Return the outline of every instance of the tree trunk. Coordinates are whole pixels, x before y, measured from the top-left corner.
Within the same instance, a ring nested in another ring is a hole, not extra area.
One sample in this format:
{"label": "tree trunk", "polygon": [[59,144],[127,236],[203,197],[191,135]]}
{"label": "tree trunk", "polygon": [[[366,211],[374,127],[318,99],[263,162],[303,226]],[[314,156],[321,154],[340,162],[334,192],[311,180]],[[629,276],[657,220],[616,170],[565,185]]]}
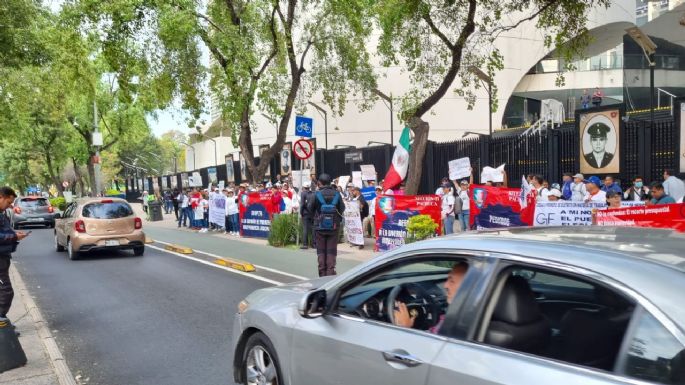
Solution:
{"label": "tree trunk", "polygon": [[[80,188],[80,195],[83,196],[85,195],[85,189],[83,181],[78,164],[77,165],[76,159],[72,157],[72,161],[74,169],[75,178],[74,185],[75,185],[78,184]],[[74,190],[75,190],[75,186],[74,186]]]}
{"label": "tree trunk", "polygon": [[417,195],[421,182],[423,167],[423,162],[425,154],[429,131],[429,124],[421,119],[420,117],[412,117],[409,124],[411,130],[414,134],[414,139],[412,143],[409,162],[408,175],[406,181],[405,195]]}
{"label": "tree trunk", "polygon": [[89,181],[90,189],[91,193],[94,193],[95,187],[95,170],[94,165],[92,162],[92,157],[96,154],[89,152],[89,158],[87,164],[88,171],[89,177]]}

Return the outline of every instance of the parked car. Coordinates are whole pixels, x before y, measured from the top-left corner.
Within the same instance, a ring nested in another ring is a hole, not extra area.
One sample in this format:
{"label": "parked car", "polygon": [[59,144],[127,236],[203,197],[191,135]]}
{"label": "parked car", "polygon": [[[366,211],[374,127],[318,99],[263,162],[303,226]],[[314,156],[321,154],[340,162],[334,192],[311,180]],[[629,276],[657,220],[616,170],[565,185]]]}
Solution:
{"label": "parked car", "polygon": [[[243,384],[353,384],[506,385],[557,384],[582,385],[617,384],[685,384],[685,234],[658,229],[590,227],[517,229],[463,234],[410,244],[374,259],[336,277],[328,277],[257,290],[240,302],[234,325],[234,381]],[[408,310],[407,317],[413,317],[413,328],[396,325],[403,305]]]}
{"label": "parked car", "polygon": [[14,229],[19,229],[24,226],[44,226],[50,228],[55,227],[55,216],[54,209],[51,205],[48,199],[38,196],[23,196],[15,199],[13,207],[10,211],[10,220]]}
{"label": "parked car", "polygon": [[135,256],[143,256],[145,248],[145,235],[142,229],[142,220],[134,214],[133,209],[124,199],[114,198],[84,198],[70,203],[62,215],[58,214],[54,234],[55,247],[57,251],[67,251],[70,259],[77,260],[83,253],[95,250],[132,250]]}

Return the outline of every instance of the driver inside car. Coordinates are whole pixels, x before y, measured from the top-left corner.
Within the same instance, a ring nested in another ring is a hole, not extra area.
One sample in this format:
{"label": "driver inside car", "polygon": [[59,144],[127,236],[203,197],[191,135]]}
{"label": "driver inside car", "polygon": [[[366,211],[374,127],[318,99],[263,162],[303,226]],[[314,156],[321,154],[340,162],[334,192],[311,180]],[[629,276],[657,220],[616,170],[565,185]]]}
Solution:
{"label": "driver inside car", "polygon": [[[462,283],[468,269],[468,264],[464,262],[458,262],[453,265],[443,286],[446,292],[446,298],[448,306],[452,301]],[[417,316],[417,314],[411,314],[406,304],[400,301],[395,301],[394,318],[394,325],[411,328],[413,327]],[[443,313],[439,318],[437,323],[432,327],[427,330],[431,333],[437,334],[444,321],[445,316]]]}

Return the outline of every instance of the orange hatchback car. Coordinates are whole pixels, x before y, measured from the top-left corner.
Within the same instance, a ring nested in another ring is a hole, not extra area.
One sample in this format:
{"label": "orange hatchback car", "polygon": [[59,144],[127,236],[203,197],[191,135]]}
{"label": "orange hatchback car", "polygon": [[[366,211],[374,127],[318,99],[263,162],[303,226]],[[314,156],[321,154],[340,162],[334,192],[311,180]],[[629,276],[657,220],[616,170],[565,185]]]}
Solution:
{"label": "orange hatchback car", "polygon": [[135,216],[132,208],[124,199],[116,198],[84,198],[71,203],[62,214],[56,214],[56,220],[54,238],[56,251],[67,251],[70,259],[75,261],[83,253],[95,250],[115,250],[126,249],[133,250],[134,256],[143,256],[145,248],[145,235],[142,229],[142,219]]}

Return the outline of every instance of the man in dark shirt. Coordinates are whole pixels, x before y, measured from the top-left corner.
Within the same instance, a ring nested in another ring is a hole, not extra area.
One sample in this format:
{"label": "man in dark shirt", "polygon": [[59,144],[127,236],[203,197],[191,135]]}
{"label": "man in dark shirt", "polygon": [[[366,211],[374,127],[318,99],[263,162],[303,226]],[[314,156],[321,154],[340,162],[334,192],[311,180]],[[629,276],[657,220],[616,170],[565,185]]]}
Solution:
{"label": "man in dark shirt", "polygon": [[321,194],[326,204],[331,204],[335,201],[335,197],[338,196],[336,205],[335,226],[334,230],[320,230],[320,223],[322,218],[321,203],[316,197],[309,204],[310,212],[314,214],[314,220],[315,238],[317,251],[319,276],[336,275],[336,269],[337,247],[339,236],[339,229],[344,209],[344,203],[342,197],[338,191],[331,186],[331,177],[327,174],[321,174],[319,178],[319,190],[317,194]]}
{"label": "man in dark shirt", "polygon": [[313,231],[312,233],[314,213],[310,211],[310,204],[315,199],[314,192],[310,190],[311,185],[311,181],[304,181],[302,191],[300,197],[300,214],[302,217],[302,222],[303,232],[301,249],[307,249],[312,242]]}
{"label": "man in dark shirt", "polygon": [[16,193],[9,187],[0,187],[0,317],[6,318],[12,303],[14,294],[9,275],[9,271],[11,259],[11,254],[16,248],[19,241],[25,238],[29,234],[19,231],[15,232],[12,228],[9,219],[6,214],[6,210],[9,208],[16,197]]}

